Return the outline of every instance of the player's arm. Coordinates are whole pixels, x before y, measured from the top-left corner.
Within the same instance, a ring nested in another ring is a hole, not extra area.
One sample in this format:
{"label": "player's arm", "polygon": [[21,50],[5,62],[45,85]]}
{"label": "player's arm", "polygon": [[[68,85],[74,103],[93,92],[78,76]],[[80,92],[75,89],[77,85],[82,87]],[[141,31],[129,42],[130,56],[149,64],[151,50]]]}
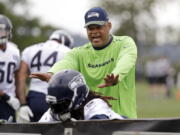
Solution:
{"label": "player's arm", "polygon": [[17,74],[17,95],[20,100],[21,104],[21,106],[19,110],[17,121],[18,122],[28,122],[30,121],[30,117],[33,117],[33,114],[30,108],[27,104],[26,99],[26,80],[29,74],[29,69],[27,63],[26,63],[23,61],[21,61],[20,66],[20,68]]}
{"label": "player's arm", "polygon": [[16,77],[15,75],[16,79],[16,92],[17,96],[19,99],[21,104],[26,104],[26,80],[28,76],[29,72],[29,69],[27,64],[23,61],[21,61],[20,66],[20,68],[18,72],[16,72]]}

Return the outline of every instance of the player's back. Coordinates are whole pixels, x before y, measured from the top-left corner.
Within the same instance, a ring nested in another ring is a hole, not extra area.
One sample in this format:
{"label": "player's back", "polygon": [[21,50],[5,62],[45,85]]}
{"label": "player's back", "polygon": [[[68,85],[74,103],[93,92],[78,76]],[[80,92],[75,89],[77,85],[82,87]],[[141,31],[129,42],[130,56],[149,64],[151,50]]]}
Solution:
{"label": "player's back", "polygon": [[[26,48],[22,53],[22,59],[27,65],[28,63],[30,73],[36,72],[40,72],[44,73],[48,71],[51,66],[56,62],[62,59],[66,54],[66,53],[70,51],[71,50],[67,47],[53,40],[48,40],[47,42],[36,44]],[[46,94],[47,92],[47,83],[39,80],[40,79],[31,79],[30,86],[30,88],[28,89],[38,91]]]}
{"label": "player's back", "polygon": [[91,100],[84,106],[84,119],[87,120],[91,119],[95,116],[97,116],[101,117],[101,115],[105,115],[107,118],[108,119],[123,119],[125,118],[120,115],[114,112],[108,105],[105,101],[99,98],[96,98]]}
{"label": "player's back", "polygon": [[7,42],[7,49],[6,47],[5,51],[0,50],[0,74],[1,72],[0,79],[0,89],[3,90],[10,95],[14,96],[15,94],[15,85],[14,72],[19,69],[20,63],[20,54],[19,50],[15,44],[11,42]]}

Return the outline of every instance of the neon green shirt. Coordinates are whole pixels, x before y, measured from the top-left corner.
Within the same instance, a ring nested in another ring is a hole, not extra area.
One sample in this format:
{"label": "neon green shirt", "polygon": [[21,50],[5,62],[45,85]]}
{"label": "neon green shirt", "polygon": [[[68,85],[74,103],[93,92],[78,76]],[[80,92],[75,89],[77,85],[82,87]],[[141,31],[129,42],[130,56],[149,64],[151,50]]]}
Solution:
{"label": "neon green shirt", "polygon": [[[63,69],[73,69],[78,71],[83,74],[90,89],[104,94],[106,96],[111,96],[116,98],[119,100],[114,100],[110,101],[113,110],[116,112],[129,118],[137,118],[136,107],[136,102],[135,79],[135,65],[137,57],[137,49],[133,39],[127,36],[113,36],[113,40],[108,46],[103,49],[99,50],[94,49],[90,42],[81,47],[75,48],[66,55],[64,59],[54,64],[52,68],[48,72],[56,73]],[[98,88],[98,85],[104,83],[103,79],[106,75],[114,72],[115,75],[119,74],[119,83],[114,86],[103,88]]]}

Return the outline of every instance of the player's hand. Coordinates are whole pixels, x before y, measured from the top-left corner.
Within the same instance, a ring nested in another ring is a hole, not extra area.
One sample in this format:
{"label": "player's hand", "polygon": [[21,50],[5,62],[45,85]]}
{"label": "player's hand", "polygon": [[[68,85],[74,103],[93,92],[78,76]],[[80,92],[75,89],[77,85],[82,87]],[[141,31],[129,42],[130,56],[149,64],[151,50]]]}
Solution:
{"label": "player's hand", "polygon": [[51,73],[31,73],[29,76],[29,77],[34,78],[40,79],[40,80],[48,82],[50,79],[52,75]]}
{"label": "player's hand", "polygon": [[20,104],[19,100],[15,97],[9,96],[9,99],[6,101],[15,111],[19,109],[20,105]]}
{"label": "player's hand", "polygon": [[19,110],[20,104],[20,103],[18,99],[16,97],[10,96],[1,90],[0,91],[0,99],[1,99],[7,103],[16,111],[18,108]]}
{"label": "player's hand", "polygon": [[31,110],[28,105],[24,105],[22,106],[21,106],[18,113],[17,122],[20,123],[25,123],[30,122],[30,117],[33,117],[34,116],[32,111]]}
{"label": "player's hand", "polygon": [[115,85],[119,82],[118,81],[119,75],[110,74],[108,75],[104,78],[105,83],[104,81],[104,83],[99,85],[98,88],[102,88]]}

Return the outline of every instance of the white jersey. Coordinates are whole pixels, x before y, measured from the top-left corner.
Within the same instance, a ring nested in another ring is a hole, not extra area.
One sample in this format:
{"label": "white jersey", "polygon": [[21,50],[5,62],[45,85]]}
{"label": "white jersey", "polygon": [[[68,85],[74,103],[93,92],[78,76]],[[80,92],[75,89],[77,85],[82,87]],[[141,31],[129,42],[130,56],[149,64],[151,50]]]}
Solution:
{"label": "white jersey", "polygon": [[[24,61],[29,67],[30,73],[37,72],[45,73],[52,67],[54,63],[62,59],[66,54],[66,53],[70,51],[70,49],[64,45],[62,45],[57,42],[53,40],[48,40],[47,42],[36,44],[26,48],[25,49],[22,53],[22,61]],[[33,79],[35,78],[31,79],[31,80],[29,89],[35,91],[47,94],[47,86],[48,86],[47,82],[42,81],[38,79]]]}
{"label": "white jersey", "polygon": [[19,69],[20,63],[20,52],[16,45],[13,43],[8,41],[7,46],[5,51],[1,50],[0,51],[0,90],[4,91],[6,93],[11,96],[15,96],[15,91],[16,87],[15,84],[15,80],[14,73]]}
{"label": "white jersey", "polygon": [[93,116],[100,115],[107,115],[105,116],[109,118],[108,119],[112,120],[113,119],[124,119],[123,117],[113,111],[104,100],[97,98],[95,99],[94,99],[90,101],[85,105],[84,110],[84,119],[87,120],[91,119]]}
{"label": "white jersey", "polygon": [[[93,117],[99,115],[105,115],[109,120],[118,119],[124,119],[123,117],[113,111],[104,100],[97,98],[95,99],[94,99],[88,102],[84,107],[84,120],[89,120]],[[40,122],[51,122],[56,121],[55,118],[54,120],[51,114],[51,110],[49,108],[44,114],[39,121]]]}

